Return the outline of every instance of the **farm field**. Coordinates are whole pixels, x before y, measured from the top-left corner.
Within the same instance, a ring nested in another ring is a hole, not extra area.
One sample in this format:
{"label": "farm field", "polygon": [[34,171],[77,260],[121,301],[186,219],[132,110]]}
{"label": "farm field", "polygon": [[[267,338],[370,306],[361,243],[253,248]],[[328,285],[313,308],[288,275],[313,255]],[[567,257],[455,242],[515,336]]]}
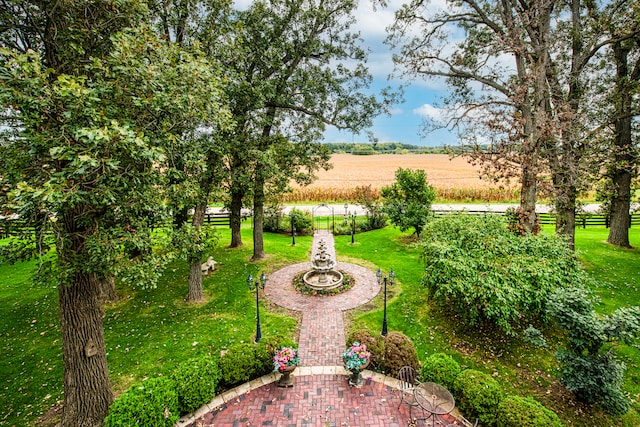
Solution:
{"label": "farm field", "polygon": [[385,154],[364,156],[347,154],[336,154],[331,157],[333,169],[326,171],[322,170],[317,173],[318,179],[309,188],[354,187],[368,184],[377,189],[393,183],[395,179],[395,171],[401,167],[407,169],[424,169],[428,180],[434,187],[443,188],[497,188],[496,184],[479,178],[479,169],[469,164],[466,159],[461,157],[451,158],[446,154]]}
{"label": "farm field", "polygon": [[390,154],[368,155],[335,154],[331,158],[332,169],[327,171],[321,170],[316,173],[317,179],[307,187],[301,188],[294,185],[294,192],[286,196],[283,202],[315,201],[335,201],[354,200],[356,186],[369,186],[376,191],[385,186],[392,184],[395,180],[395,171],[399,168],[424,170],[428,181],[436,190],[439,200],[472,201],[487,201],[502,202],[518,200],[518,188],[503,188],[488,179],[481,179],[479,169],[469,164],[466,159],[461,157],[451,158],[446,154]]}

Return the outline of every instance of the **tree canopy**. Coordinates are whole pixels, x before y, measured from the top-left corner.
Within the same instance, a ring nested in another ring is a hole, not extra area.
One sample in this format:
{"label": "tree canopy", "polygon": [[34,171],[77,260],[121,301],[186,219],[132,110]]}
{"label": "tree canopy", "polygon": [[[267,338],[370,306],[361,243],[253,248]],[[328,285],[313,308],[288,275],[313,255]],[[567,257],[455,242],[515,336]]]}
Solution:
{"label": "tree canopy", "polygon": [[[587,187],[590,178],[588,160],[606,153],[618,164],[631,165],[635,148],[606,150],[592,141],[602,138],[629,140],[629,130],[622,131],[622,123],[589,113],[594,110],[603,111],[612,100],[596,103],[587,102],[595,97],[597,78],[605,72],[600,66],[603,58],[624,46],[635,46],[640,29],[637,19],[638,2],[624,0],[599,4],[576,0],[566,3],[544,0],[528,2],[496,2],[489,0],[446,1],[446,7],[435,7],[429,2],[417,0],[403,5],[396,13],[396,21],[391,28],[388,41],[401,50],[394,58],[401,74],[411,77],[445,79],[451,91],[442,106],[450,112],[446,122],[434,124],[459,129],[463,142],[474,149],[474,159],[485,167],[485,172],[501,179],[516,178],[521,184],[521,217],[527,230],[535,230],[535,206],[538,192],[543,191],[552,197],[558,215],[555,229],[573,243],[578,193]],[[615,185],[619,192],[615,197],[617,209],[628,216],[628,176],[623,176]],[[616,111],[627,111],[617,116],[631,120],[639,113],[619,104]],[[624,81],[630,81],[633,73],[622,72]],[[609,81],[606,91],[613,91],[613,81]],[[490,150],[480,149],[489,142]],[[617,130],[607,132],[614,125]]]}
{"label": "tree canopy", "polygon": [[397,226],[403,231],[413,228],[416,235],[419,237],[423,229],[429,220],[431,212],[431,205],[436,195],[434,188],[428,183],[424,170],[415,170],[399,168],[395,173],[396,181],[390,186],[382,187],[381,194],[383,201],[382,211],[388,216],[391,223]]}
{"label": "tree canopy", "polygon": [[[102,325],[103,315],[100,303],[100,278],[113,270],[120,245],[123,241],[145,229],[150,207],[161,203],[160,191],[165,178],[160,167],[166,159],[167,146],[175,139],[174,130],[207,124],[215,128],[225,124],[225,108],[219,102],[221,80],[202,56],[163,42],[147,27],[116,32],[104,41],[99,32],[76,33],[77,28],[87,25],[84,5],[72,4],[81,9],[70,9],[59,27],[56,40],[42,42],[42,52],[30,50],[22,53],[3,48],[1,52],[0,99],[5,109],[0,165],[8,209],[24,218],[43,222],[54,234],[63,347],[65,398],[62,425],[101,425],[113,398],[109,383]],[[106,44],[72,60],[65,56],[70,49],[84,47],[88,49],[99,41]],[[96,5],[96,18],[109,20],[110,8],[103,10]],[[201,99],[207,94],[206,102],[193,109],[194,101]],[[104,21],[89,22],[101,29]],[[83,34],[90,39],[77,39]]]}

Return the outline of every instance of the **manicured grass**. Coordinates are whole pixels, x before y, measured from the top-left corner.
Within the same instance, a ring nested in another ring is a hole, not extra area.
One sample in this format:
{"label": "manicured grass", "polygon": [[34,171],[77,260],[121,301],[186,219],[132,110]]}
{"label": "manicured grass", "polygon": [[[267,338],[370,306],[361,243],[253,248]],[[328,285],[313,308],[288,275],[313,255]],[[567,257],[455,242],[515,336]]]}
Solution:
{"label": "manicured grass", "polygon": [[[119,301],[106,305],[104,326],[110,376],[115,393],[119,394],[136,381],[168,372],[179,362],[200,353],[216,353],[236,343],[253,341],[255,334],[255,293],[248,290],[246,279],[250,272],[256,278],[264,269],[267,273],[288,264],[308,260],[312,237],[298,235],[295,248],[287,236],[265,234],[266,261],[251,263],[252,250],[250,225],[245,225],[243,232],[244,247],[237,249],[226,248],[230,240],[230,230],[221,228],[220,246],[213,255],[218,263],[216,271],[204,279],[206,302],[195,305],[186,304],[188,266],[181,261],[170,266],[157,288],[152,290],[136,290],[118,286]],[[13,426],[33,425],[36,419],[63,398],[61,349],[56,288],[31,283],[30,277],[35,262],[11,264],[0,264],[0,354],[0,403],[0,425]],[[262,336],[279,334],[294,337],[297,321],[283,310],[272,306],[261,297]]]}
{"label": "manicured grass", "polygon": [[0,264],[0,275],[2,279],[0,289],[0,382],[0,399],[3,409],[0,415],[0,425],[25,425],[25,420],[33,420],[48,406],[62,398],[62,368],[60,334],[58,315],[57,290],[51,286],[34,284],[29,280],[36,266],[36,262],[29,263]]}
{"label": "manicured grass", "polygon": [[[252,250],[250,223],[243,226],[244,247],[232,250],[225,247],[230,240],[229,230],[221,228],[220,247],[213,253],[219,269],[204,280],[206,302],[195,305],[186,304],[188,267],[179,261],[170,267],[156,290],[139,290],[117,287],[122,299],[105,307],[105,332],[110,374],[114,390],[117,395],[139,379],[168,372],[178,362],[199,353],[218,352],[233,344],[252,341],[255,333],[255,295],[247,289],[246,278],[250,272],[255,277],[262,271],[269,273],[287,264],[308,261],[312,238],[308,236],[296,236],[296,247],[291,246],[291,236],[265,234],[266,260],[255,264],[250,261]],[[387,274],[392,267],[397,277],[395,285],[389,287],[388,321],[390,331],[401,331],[413,339],[421,359],[435,352],[449,353],[464,366],[477,368],[495,375],[508,392],[534,396],[574,425],[614,425],[613,421],[597,411],[577,405],[564,393],[554,377],[556,366],[553,349],[539,350],[517,339],[491,336],[490,331],[481,331],[456,321],[429,300],[421,283],[423,264],[410,236],[391,227],[357,235],[353,246],[349,235],[335,237],[338,259],[366,266],[374,271],[379,267]],[[0,353],[0,400],[4,409],[0,415],[0,425],[30,425],[53,404],[62,398],[62,367],[56,289],[46,284],[30,284],[29,275],[36,263],[22,263],[13,265],[0,264]],[[605,314],[627,304],[640,304],[640,254],[638,250],[620,250],[605,244],[607,229],[588,228],[577,230],[577,251],[600,285],[596,291],[603,299],[598,308]],[[280,334],[295,336],[296,322],[292,314],[261,299],[262,329],[264,335]],[[379,333],[382,321],[382,294],[371,303],[349,313],[350,329],[363,328]],[[640,402],[640,352],[634,346],[615,349],[629,366],[625,389]],[[637,411],[632,411],[618,425],[638,425]],[[632,229],[632,245],[640,247],[640,228]]]}

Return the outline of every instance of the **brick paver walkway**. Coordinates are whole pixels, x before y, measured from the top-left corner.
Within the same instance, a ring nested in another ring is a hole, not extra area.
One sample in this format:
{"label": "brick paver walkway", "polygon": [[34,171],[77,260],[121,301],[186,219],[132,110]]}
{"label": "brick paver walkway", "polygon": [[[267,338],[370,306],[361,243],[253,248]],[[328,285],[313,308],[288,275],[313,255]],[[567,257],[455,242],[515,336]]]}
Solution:
{"label": "brick paver walkway", "polygon": [[[363,371],[365,382],[361,388],[349,387],[347,379],[347,372],[343,370],[341,356],[346,348],[344,332],[343,311],[357,307],[369,301],[379,293],[380,289],[374,273],[362,267],[347,263],[340,263],[335,268],[350,275],[356,284],[348,291],[332,296],[307,296],[296,292],[292,284],[294,276],[311,269],[311,262],[291,265],[272,273],[264,294],[274,303],[291,310],[303,312],[298,345],[300,365],[294,372],[295,384],[292,388],[278,388],[275,382],[281,374],[274,373],[224,393],[192,415],[182,418],[178,426],[203,427],[277,426],[282,427],[305,426],[314,427],[343,426],[390,427],[416,425],[432,425],[432,420],[411,423],[408,405],[400,405],[400,394],[396,380],[370,371]],[[323,239],[335,260],[334,236],[326,232],[318,232],[314,237],[312,255],[317,248],[318,242]],[[435,426],[444,426],[457,421],[450,415],[435,420]],[[423,415],[414,409],[413,416]]]}

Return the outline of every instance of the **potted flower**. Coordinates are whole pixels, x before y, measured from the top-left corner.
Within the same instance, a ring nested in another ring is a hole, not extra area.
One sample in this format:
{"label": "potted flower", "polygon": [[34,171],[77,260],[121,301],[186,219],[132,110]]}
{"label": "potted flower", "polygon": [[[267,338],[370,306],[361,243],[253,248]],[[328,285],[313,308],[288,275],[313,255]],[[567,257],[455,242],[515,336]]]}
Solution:
{"label": "potted flower", "polygon": [[293,387],[293,379],[290,375],[295,369],[299,362],[299,361],[296,349],[289,347],[283,347],[276,350],[273,359],[275,370],[283,374],[278,382],[278,387]]}
{"label": "potted flower", "polygon": [[343,358],[345,369],[351,372],[351,376],[349,378],[349,384],[353,386],[362,386],[362,378],[361,371],[364,370],[369,363],[370,357],[370,353],[367,349],[365,344],[361,344],[358,342],[354,342],[343,354]]}

